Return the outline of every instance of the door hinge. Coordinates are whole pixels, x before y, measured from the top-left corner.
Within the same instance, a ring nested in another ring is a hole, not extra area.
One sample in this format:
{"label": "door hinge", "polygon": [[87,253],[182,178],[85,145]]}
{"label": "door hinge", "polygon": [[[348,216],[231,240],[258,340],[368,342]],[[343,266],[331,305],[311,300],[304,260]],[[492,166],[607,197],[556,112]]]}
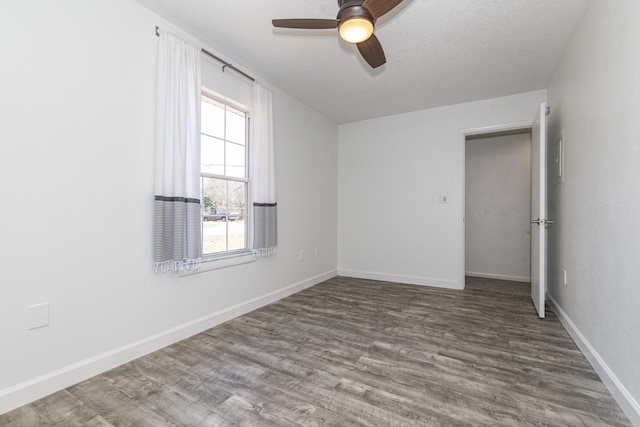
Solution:
{"label": "door hinge", "polygon": [[533,224],[541,225],[541,226],[554,224],[554,221],[552,220],[537,218],[539,219],[533,220],[531,220],[530,223]]}
{"label": "door hinge", "polygon": [[546,106],[545,113],[545,115],[549,115],[551,111],[551,107],[550,106]]}

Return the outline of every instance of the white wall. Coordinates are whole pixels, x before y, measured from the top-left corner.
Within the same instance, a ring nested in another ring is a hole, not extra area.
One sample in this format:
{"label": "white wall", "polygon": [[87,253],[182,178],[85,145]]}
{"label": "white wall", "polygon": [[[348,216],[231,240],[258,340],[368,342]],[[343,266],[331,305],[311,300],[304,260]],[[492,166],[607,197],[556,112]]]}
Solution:
{"label": "white wall", "polygon": [[531,178],[531,140],[530,133],[519,133],[467,140],[465,154],[465,266],[467,275],[507,280],[530,281],[530,224]]}
{"label": "white wall", "polygon": [[[552,113],[549,117],[549,141],[565,128],[565,181],[554,186],[550,178],[549,217],[557,222],[549,230],[549,292],[567,325],[582,348],[608,384],[636,425],[640,425],[640,281],[640,199],[638,188],[640,181],[640,3],[636,0],[594,1],[578,26],[550,83],[549,98]],[[567,285],[561,284],[562,269],[567,270]]]}
{"label": "white wall", "polygon": [[[339,205],[338,269],[340,274],[377,279],[426,285],[464,288],[463,216],[464,212],[464,133],[508,125],[530,124],[541,102],[547,100],[545,90],[506,97],[425,110],[343,125],[339,126]],[[438,204],[439,196],[446,196],[448,203]]]}
{"label": "white wall", "polygon": [[[279,213],[279,251],[276,256],[249,264],[180,278],[152,273],[153,150],[155,70],[157,44],[154,26],[172,26],[131,0],[59,1],[34,1],[5,4],[0,15],[0,35],[4,38],[0,71],[0,185],[2,197],[0,260],[3,274],[0,292],[0,413],[250,309],[336,274],[337,254],[337,125],[275,89],[274,106]],[[50,304],[50,326],[27,332],[27,306],[46,302]],[[318,246],[320,254],[298,262],[298,251],[303,248],[310,255]]]}

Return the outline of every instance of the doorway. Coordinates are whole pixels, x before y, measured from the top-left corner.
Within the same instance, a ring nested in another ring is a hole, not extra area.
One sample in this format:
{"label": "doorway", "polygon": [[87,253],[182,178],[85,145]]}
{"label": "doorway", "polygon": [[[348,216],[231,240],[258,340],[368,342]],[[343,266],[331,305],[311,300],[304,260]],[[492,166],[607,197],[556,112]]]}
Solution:
{"label": "doorway", "polygon": [[529,223],[531,204],[531,127],[526,127],[465,135],[465,180],[464,243],[465,251],[464,278],[465,288],[526,296],[530,295],[531,269],[531,235]]}

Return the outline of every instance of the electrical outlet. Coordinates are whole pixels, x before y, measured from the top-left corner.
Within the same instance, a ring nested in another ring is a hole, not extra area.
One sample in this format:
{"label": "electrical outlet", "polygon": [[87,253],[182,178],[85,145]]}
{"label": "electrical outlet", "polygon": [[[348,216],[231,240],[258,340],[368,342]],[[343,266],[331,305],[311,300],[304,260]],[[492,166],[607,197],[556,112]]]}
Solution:
{"label": "electrical outlet", "polygon": [[567,273],[566,269],[561,270],[563,271],[563,284],[566,285],[567,283]]}
{"label": "electrical outlet", "polygon": [[304,250],[300,250],[299,253],[299,261],[302,262],[304,261]]}

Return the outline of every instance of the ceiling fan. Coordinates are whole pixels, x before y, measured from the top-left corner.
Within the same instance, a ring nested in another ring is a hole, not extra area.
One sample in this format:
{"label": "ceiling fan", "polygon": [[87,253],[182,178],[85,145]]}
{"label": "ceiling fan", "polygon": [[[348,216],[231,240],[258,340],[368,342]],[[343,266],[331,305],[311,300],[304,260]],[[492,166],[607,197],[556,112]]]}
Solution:
{"label": "ceiling fan", "polygon": [[341,38],[348,42],[356,44],[361,55],[372,68],[377,68],[386,62],[385,54],[379,41],[373,32],[376,20],[400,4],[404,0],[338,0],[339,9],[336,19],[273,19],[272,23],[274,27],[283,28],[306,29],[329,29],[338,28]]}

